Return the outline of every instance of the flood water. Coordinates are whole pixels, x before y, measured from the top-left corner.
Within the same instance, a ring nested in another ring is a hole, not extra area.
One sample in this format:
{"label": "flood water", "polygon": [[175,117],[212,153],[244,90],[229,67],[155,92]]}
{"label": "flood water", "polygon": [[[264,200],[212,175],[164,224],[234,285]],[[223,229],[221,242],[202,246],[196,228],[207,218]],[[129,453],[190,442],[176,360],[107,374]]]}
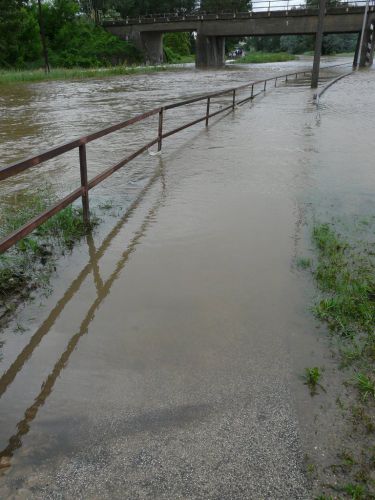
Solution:
{"label": "flood water", "polygon": [[[299,378],[305,367],[324,362],[327,371],[334,370],[328,346],[307,309],[314,292],[312,282],[296,270],[295,259],[310,248],[306,234],[311,220],[341,219],[343,224],[374,215],[373,150],[370,133],[374,124],[375,70],[368,70],[346,77],[326,92],[317,109],[306,80],[284,84],[212,123],[206,131],[201,124],[165,141],[162,156],[144,155],[91,192],[92,206],[104,220],[94,234],[61,259],[52,280],[53,293],[26,305],[1,335],[0,382],[0,497],[11,498],[313,498],[303,467],[304,453],[311,448],[320,459],[327,456],[335,436],[329,423],[317,438],[313,422],[319,428],[317,408]],[[257,79],[308,67],[310,60],[208,72],[184,71],[80,82],[50,82],[1,89],[0,151],[4,164],[125,119],[159,105]],[[78,161],[75,152],[7,181],[1,185],[2,203],[17,204],[23,192],[51,189],[60,196],[79,183]],[[149,124],[117,133],[88,146],[89,178],[156,135],[157,121],[151,118]],[[201,105],[167,115],[166,129],[205,113]],[[328,396],[336,388],[334,376],[319,400],[327,420],[336,418]],[[325,79],[349,71],[346,67],[322,71]],[[111,209],[102,213],[100,206],[110,201]],[[342,58],[324,64],[345,62]]]}

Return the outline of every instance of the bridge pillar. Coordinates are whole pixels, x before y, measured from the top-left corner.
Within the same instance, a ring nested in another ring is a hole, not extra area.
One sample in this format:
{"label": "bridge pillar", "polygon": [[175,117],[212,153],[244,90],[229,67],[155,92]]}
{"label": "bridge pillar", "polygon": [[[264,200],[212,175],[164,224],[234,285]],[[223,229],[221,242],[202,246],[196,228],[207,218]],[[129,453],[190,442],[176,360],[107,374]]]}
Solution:
{"label": "bridge pillar", "polygon": [[154,65],[162,64],[164,60],[163,41],[163,32],[140,32],[140,38],[142,51],[144,52],[147,63]]}
{"label": "bridge pillar", "polygon": [[368,20],[363,40],[363,44],[360,56],[359,63],[360,67],[372,66],[374,57],[375,41],[375,16],[371,16]]}
{"label": "bridge pillar", "polygon": [[196,67],[201,69],[214,68],[219,68],[225,66],[225,37],[221,36],[208,36],[198,33],[196,43]]}

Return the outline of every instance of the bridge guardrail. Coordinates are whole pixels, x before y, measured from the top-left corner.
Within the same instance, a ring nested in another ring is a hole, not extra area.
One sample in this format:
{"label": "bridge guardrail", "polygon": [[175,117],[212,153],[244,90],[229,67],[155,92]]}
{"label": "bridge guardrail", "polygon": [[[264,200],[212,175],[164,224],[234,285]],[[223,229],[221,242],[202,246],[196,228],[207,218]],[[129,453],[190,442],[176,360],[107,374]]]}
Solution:
{"label": "bridge guardrail", "polygon": [[[185,129],[204,121],[207,128],[209,119],[230,110],[234,110],[236,106],[252,100],[258,95],[266,90],[268,82],[274,82],[275,88],[280,80],[287,82],[291,77],[297,79],[299,75],[311,74],[312,70],[305,70],[276,76],[261,80],[249,82],[243,85],[216,92],[206,94],[156,108],[114,125],[55,147],[39,154],[4,167],[0,169],[0,181],[10,178],[26,170],[39,165],[46,161],[54,158],[74,149],[78,149],[79,157],[81,186],[35,217],[8,235],[0,241],[0,255],[9,249],[54,215],[70,205],[79,198],[82,198],[83,217],[84,223],[89,223],[89,191],[120,169],[155,145],[158,144],[158,151],[162,151],[162,140]],[[157,136],[131,154],[102,172],[90,180],[88,178],[86,152],[86,144],[142,121],[155,115],[159,115]],[[163,125],[166,111],[202,101],[206,101],[206,112],[204,116],[171,130],[165,132]],[[231,104],[211,113],[212,99],[226,95],[232,95]],[[238,101],[238,93],[249,90],[249,94]],[[325,67],[330,68],[347,65],[350,63],[344,63]],[[256,94],[255,91],[257,86],[262,86]]]}
{"label": "bridge guardrail", "polygon": [[[102,24],[114,22],[122,22],[133,25],[137,24],[162,23],[185,21],[203,20],[207,21],[214,20],[243,19],[249,18],[259,13],[281,12],[286,13],[294,13],[298,14],[302,11],[306,11],[315,14],[319,11],[319,6],[310,5],[306,2],[296,3],[292,0],[253,0],[251,10],[243,12],[239,11],[219,11],[215,13],[211,13],[201,10],[189,12],[162,13],[146,14],[136,17],[131,17],[121,18],[121,16],[114,18],[102,16]],[[345,1],[341,1],[334,5],[327,5],[326,12],[354,11],[358,8],[361,12],[365,8],[367,0],[349,0]],[[375,0],[369,0],[370,11],[375,8]]]}

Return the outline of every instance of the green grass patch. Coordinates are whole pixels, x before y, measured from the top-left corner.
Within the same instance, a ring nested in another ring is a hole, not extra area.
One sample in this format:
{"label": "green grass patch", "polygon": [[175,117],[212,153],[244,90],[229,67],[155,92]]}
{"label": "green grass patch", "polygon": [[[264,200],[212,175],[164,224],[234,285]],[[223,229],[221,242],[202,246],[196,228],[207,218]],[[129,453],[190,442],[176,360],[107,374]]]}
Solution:
{"label": "green grass patch", "polygon": [[260,63],[281,62],[295,60],[296,56],[292,54],[285,52],[249,52],[244,56],[240,58],[236,59],[236,63],[242,63],[240,64],[249,63]]}
{"label": "green grass patch", "polygon": [[[0,70],[0,85],[4,85],[18,83],[24,83],[60,80],[74,80],[94,78],[103,78],[115,76],[123,76],[139,74],[160,72],[173,70],[174,68],[166,64],[158,66],[120,66],[97,68],[54,68],[47,75],[42,69],[28,70]],[[180,58],[179,63],[190,62],[190,58],[187,62],[184,58]]]}
{"label": "green grass patch", "polygon": [[320,384],[319,383],[321,379],[322,375],[322,372],[320,368],[316,367],[311,367],[313,368],[307,368],[306,367],[304,376],[305,382],[305,384],[309,387],[311,395],[315,395],[317,392],[317,388]]}
{"label": "green grass patch", "polygon": [[[313,307],[314,314],[327,324],[332,336],[336,341],[342,360],[341,367],[350,368],[350,374],[345,386],[356,388],[357,392],[353,394],[354,400],[348,407],[350,412],[349,416],[357,441],[356,446],[352,449],[353,455],[346,453],[341,455],[341,464],[335,466],[337,474],[341,474],[343,486],[331,485],[332,489],[339,491],[342,498],[360,499],[375,498],[375,482],[373,478],[373,471],[375,467],[375,449],[369,436],[375,432],[375,304],[375,260],[374,243],[371,244],[372,232],[369,221],[362,224],[362,230],[366,232],[365,238],[349,241],[338,232],[333,224],[319,224],[314,227],[312,236],[317,252],[317,259],[311,266],[319,291],[319,296]],[[314,372],[305,375],[310,377],[314,383]],[[347,441],[349,449],[353,442]]]}
{"label": "green grass patch", "polygon": [[296,264],[298,268],[303,269],[307,269],[311,267],[312,265],[312,260],[309,258],[301,257],[297,259]]}
{"label": "green grass patch", "polygon": [[[42,287],[48,289],[49,279],[55,267],[55,261],[58,256],[72,249],[74,243],[90,232],[98,222],[95,216],[92,217],[92,222],[88,225],[83,222],[81,209],[74,206],[68,206],[48,220],[6,252],[0,256],[0,319],[7,317],[9,313],[14,311],[18,303],[29,297],[32,291]],[[3,237],[20,227],[53,203],[53,199],[47,192],[42,195],[34,195],[20,198],[20,208],[8,207],[4,208],[0,215],[0,237]]]}

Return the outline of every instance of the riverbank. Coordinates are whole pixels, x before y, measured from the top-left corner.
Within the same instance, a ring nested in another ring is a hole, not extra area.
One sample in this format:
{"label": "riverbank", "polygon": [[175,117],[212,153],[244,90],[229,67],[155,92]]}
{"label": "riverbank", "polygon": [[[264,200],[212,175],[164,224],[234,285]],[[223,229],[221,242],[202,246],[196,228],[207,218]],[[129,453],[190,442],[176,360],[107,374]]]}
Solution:
{"label": "riverbank", "polygon": [[186,60],[182,60],[177,64],[166,64],[158,66],[117,66],[105,68],[54,68],[47,74],[43,69],[29,70],[0,70],[0,85],[10,85],[16,83],[24,83],[48,81],[82,79],[99,78],[103,78],[115,76],[121,76],[143,74],[156,73],[166,71],[181,70]]}
{"label": "riverbank", "polygon": [[[10,85],[16,83],[27,83],[47,81],[102,78],[117,76],[157,73],[167,71],[179,70],[183,69],[185,64],[189,64],[194,63],[195,58],[194,54],[189,56],[180,56],[178,60],[171,61],[167,64],[151,66],[119,66],[96,68],[53,68],[49,73],[45,73],[44,69],[20,70],[0,70],[0,85]],[[298,58],[294,55],[283,53],[252,52],[247,54],[242,58],[236,59],[236,63],[246,64],[247,63],[262,63],[292,61]]]}

